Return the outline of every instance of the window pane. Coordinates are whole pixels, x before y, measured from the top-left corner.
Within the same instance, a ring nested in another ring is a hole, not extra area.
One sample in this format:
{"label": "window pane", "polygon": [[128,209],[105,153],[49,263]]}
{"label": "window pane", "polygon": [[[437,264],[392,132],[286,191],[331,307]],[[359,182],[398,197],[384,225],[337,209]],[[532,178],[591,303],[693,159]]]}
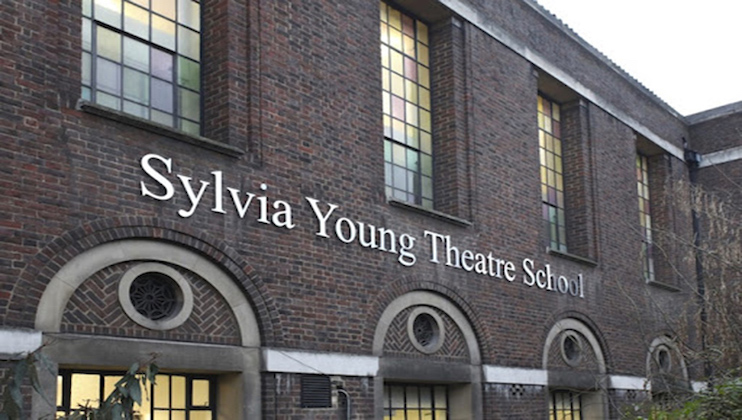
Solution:
{"label": "window pane", "polygon": [[209,411],[192,411],[190,415],[190,420],[210,420],[212,419],[211,412]]}
{"label": "window pane", "polygon": [[124,8],[124,30],[128,33],[135,35],[146,40],[149,40],[149,24],[150,26],[149,18],[150,14],[147,10],[129,3],[125,3]]}
{"label": "window pane", "polygon": [[165,112],[172,113],[173,111],[173,85],[169,83],[156,79],[152,79],[151,84],[151,102],[153,107]]}
{"label": "window pane", "polygon": [[82,36],[82,49],[85,51],[91,51],[92,45],[91,41],[92,31],[92,25],[90,19],[83,19],[82,22],[81,34]]}
{"label": "window pane", "polygon": [[158,16],[154,15],[152,17],[152,42],[170,50],[175,50],[175,23]]}
{"label": "window pane", "polygon": [[196,91],[200,90],[200,67],[199,63],[182,57],[178,57],[178,84]]}
{"label": "window pane", "polygon": [[161,15],[165,16],[171,20],[175,20],[175,0],[153,0],[152,3],[152,10]]}
{"label": "window pane", "polygon": [[168,375],[156,375],[156,383],[157,385],[154,389],[154,398],[153,402],[155,408],[166,408],[170,406],[170,400],[169,396],[170,390],[170,379]]}
{"label": "window pane", "polygon": [[124,90],[123,94],[124,98],[140,103],[145,104],[149,103],[149,79],[148,75],[132,69],[126,68],[124,71]]}
{"label": "window pane", "polygon": [[91,70],[92,64],[91,55],[88,53],[83,53],[82,56],[81,70],[82,78],[82,84],[90,86],[91,82]]}
{"label": "window pane", "polygon": [[197,406],[208,406],[210,399],[209,386],[210,384],[208,380],[200,380],[194,379],[192,382],[192,405]]}
{"label": "window pane", "polygon": [[179,91],[179,115],[194,121],[200,121],[200,99],[199,95],[186,89],[180,88]]}
{"label": "window pane", "polygon": [[98,56],[107,58],[116,62],[121,62],[121,35],[113,31],[97,25],[96,30],[96,34],[97,50]]}
{"label": "window pane", "polygon": [[144,72],[149,72],[150,68],[149,66],[150,58],[149,46],[146,44],[128,37],[124,37],[124,64]]}
{"label": "window pane", "polygon": [[97,407],[100,399],[100,375],[94,374],[72,374],[71,381],[70,404],[73,409],[83,406]]}
{"label": "window pane", "polygon": [[122,7],[121,0],[95,0],[94,15],[95,19],[105,23],[116,28],[121,29],[121,11]]}
{"label": "window pane", "polygon": [[120,95],[121,83],[121,67],[117,64],[99,57],[96,62],[96,85],[98,89],[116,95]]}
{"label": "window pane", "polygon": [[200,43],[199,34],[185,27],[179,26],[178,29],[178,52],[183,55],[195,60],[200,60]]}
{"label": "window pane", "polygon": [[186,382],[185,377],[179,376],[171,376],[172,400],[171,408],[185,408],[186,390]]}
{"label": "window pane", "polygon": [[173,81],[173,59],[172,55],[164,51],[155,48],[151,48],[151,59],[152,75],[168,81]]}
{"label": "window pane", "polygon": [[200,125],[197,123],[192,122],[187,120],[181,120],[180,123],[180,129],[185,132],[195,135],[200,135]]}
{"label": "window pane", "polygon": [[178,0],[178,22],[191,28],[197,31],[200,31],[200,4],[191,0]]}

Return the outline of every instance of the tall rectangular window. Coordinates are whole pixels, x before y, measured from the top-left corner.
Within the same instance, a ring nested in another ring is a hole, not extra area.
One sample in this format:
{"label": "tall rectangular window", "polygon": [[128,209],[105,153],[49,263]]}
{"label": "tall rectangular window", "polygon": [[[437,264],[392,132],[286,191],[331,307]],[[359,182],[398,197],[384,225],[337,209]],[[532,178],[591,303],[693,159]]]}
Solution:
{"label": "tall rectangular window", "polygon": [[82,39],[82,98],[104,106],[195,134],[200,134],[201,102],[200,2],[194,0],[83,0]]}
{"label": "tall rectangular window", "polygon": [[636,160],[637,186],[640,222],[640,229],[642,236],[642,246],[641,255],[643,272],[643,276],[646,281],[653,281],[655,277],[654,261],[653,256],[652,221],[650,202],[650,195],[649,172],[648,160],[646,156],[637,153]]}
{"label": "tall rectangular window", "polygon": [[428,29],[427,25],[382,2],[381,7],[381,47],[385,174],[386,196],[427,207],[433,209],[433,164],[429,50]]}
{"label": "tall rectangular window", "polygon": [[566,252],[567,248],[565,216],[565,207],[563,169],[560,106],[540,95],[538,95],[538,122],[539,144],[541,190],[542,204],[542,216],[546,233],[547,242],[550,249]]}
{"label": "tall rectangular window", "polygon": [[440,420],[446,420],[449,418],[448,403],[448,387],[440,385],[384,385],[384,420],[409,420],[413,419]]}

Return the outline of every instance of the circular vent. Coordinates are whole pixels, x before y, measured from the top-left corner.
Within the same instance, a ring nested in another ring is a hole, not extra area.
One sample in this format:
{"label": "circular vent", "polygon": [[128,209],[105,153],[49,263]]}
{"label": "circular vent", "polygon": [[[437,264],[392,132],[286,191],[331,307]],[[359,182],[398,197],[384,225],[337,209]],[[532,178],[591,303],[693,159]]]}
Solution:
{"label": "circular vent", "polygon": [[135,309],[142,315],[154,321],[160,320],[171,317],[178,308],[178,294],[177,287],[173,280],[161,273],[154,272],[150,272],[141,275],[134,279],[130,287],[130,299]]}
{"label": "circular vent", "polygon": [[193,308],[193,295],[189,284],[181,274],[170,266],[159,263],[148,262],[136,265],[125,272],[120,281],[118,291],[119,301],[125,313],[135,322],[147,328],[157,330],[168,330],[182,325],[190,315]]}
{"label": "circular vent", "polygon": [[408,332],[409,338],[415,348],[420,351],[428,354],[436,352],[442,346],[444,337],[444,331],[442,319],[436,312],[429,308],[424,307],[420,307],[413,310],[410,314],[408,320]]}

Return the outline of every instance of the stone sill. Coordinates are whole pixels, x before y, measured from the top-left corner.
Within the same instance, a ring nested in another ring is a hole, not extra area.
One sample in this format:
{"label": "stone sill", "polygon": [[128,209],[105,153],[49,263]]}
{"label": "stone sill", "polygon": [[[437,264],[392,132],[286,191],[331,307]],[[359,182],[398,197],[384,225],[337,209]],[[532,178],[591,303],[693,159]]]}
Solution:
{"label": "stone sill", "polygon": [[77,108],[87,113],[115,121],[174,139],[199,147],[226,155],[232,157],[240,157],[245,153],[242,149],[197,135],[192,134],[145,119],[131,115],[81,99],[78,101]]}
{"label": "stone sill", "polygon": [[598,262],[592,259],[573,254],[566,252],[561,251],[547,247],[546,251],[548,254],[563,258],[594,267],[598,265]]}
{"label": "stone sill", "polygon": [[655,280],[649,280],[645,282],[651,286],[669,291],[674,292],[679,292],[680,288],[676,286],[663,282]]}
{"label": "stone sill", "polygon": [[425,208],[419,205],[400,200],[394,198],[388,197],[387,202],[392,206],[413,211],[417,213],[463,227],[468,227],[472,225],[472,222],[464,219],[441,212]]}

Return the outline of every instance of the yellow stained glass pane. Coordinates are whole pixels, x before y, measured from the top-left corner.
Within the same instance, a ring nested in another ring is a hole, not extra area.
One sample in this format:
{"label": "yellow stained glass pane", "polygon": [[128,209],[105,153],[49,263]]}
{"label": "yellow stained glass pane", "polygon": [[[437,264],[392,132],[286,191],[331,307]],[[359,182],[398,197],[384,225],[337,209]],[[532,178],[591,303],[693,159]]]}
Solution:
{"label": "yellow stained glass pane", "polygon": [[431,107],[430,90],[424,88],[420,88],[419,91],[419,105],[423,108],[429,110],[431,109]]}
{"label": "yellow stained glass pane", "polygon": [[389,28],[389,45],[393,48],[397,50],[402,51],[402,32],[398,30],[393,28]]}
{"label": "yellow stained glass pane", "polygon": [[403,55],[396,51],[392,50],[390,51],[391,63],[391,70],[399,74],[403,74],[404,68],[403,59]]}
{"label": "yellow stained glass pane", "polygon": [[391,87],[391,75],[389,70],[387,69],[382,69],[382,87],[384,91],[390,91]]}
{"label": "yellow stained glass pane", "polygon": [[186,381],[185,377],[179,376],[171,376],[172,398],[172,402],[171,407],[177,409],[185,409],[186,393]]}
{"label": "yellow stained glass pane", "polygon": [[410,102],[414,104],[418,104],[418,85],[410,80],[405,80],[405,99]]}
{"label": "yellow stained glass pane", "polygon": [[544,118],[543,114],[539,113],[538,112],[537,117],[538,125],[539,129],[544,129]]}
{"label": "yellow stained glass pane", "polygon": [[170,389],[170,380],[169,376],[165,375],[157,375],[155,379],[157,384],[154,389],[154,401],[153,401],[155,408],[170,408],[170,399],[169,395]]}
{"label": "yellow stained glass pane", "polygon": [[430,88],[430,85],[429,72],[428,68],[423,66],[419,64],[418,67],[418,72],[419,84],[422,86],[426,88]]}
{"label": "yellow stained glass pane", "polygon": [[557,104],[553,104],[552,107],[552,116],[553,120],[558,121],[560,121],[560,106]]}
{"label": "yellow stained glass pane", "polygon": [[557,154],[561,156],[562,152],[562,143],[560,139],[556,138],[554,138],[554,152]]}
{"label": "yellow stained glass pane", "polygon": [[171,412],[171,420],[186,420],[186,415],[185,411],[175,411]]}
{"label": "yellow stained glass pane", "polygon": [[382,22],[381,24],[380,22],[380,38],[381,42],[385,44],[389,44],[388,26],[387,24]]}
{"label": "yellow stained glass pane", "polygon": [[388,20],[387,6],[386,3],[382,2],[380,2],[380,20],[383,22],[387,22]]}
{"label": "yellow stained glass pane", "polygon": [[411,103],[407,102],[405,105],[406,111],[406,122],[414,126],[418,126],[418,107]]}
{"label": "yellow stained glass pane", "polygon": [[175,39],[176,25],[171,21],[155,15],[156,16],[152,16],[152,42],[171,50],[175,50]]}
{"label": "yellow stained glass pane", "polygon": [[390,26],[397,29],[401,31],[402,27],[401,20],[401,12],[391,7],[389,7],[388,12],[388,22]]}
{"label": "yellow stained glass pane", "polygon": [[424,65],[428,66],[429,64],[429,52],[428,47],[420,43],[418,43],[418,62]]}
{"label": "yellow stained glass pane", "polygon": [[415,42],[414,38],[405,35],[403,38],[403,45],[404,49],[403,50],[405,54],[409,56],[414,57],[416,56],[415,47]]}
{"label": "yellow stained glass pane", "polygon": [[426,132],[422,131],[420,131],[420,148],[423,152],[428,154],[432,154],[432,139],[430,134]]}
{"label": "yellow stained glass pane", "polygon": [[57,406],[61,406],[63,402],[63,378],[60,374],[57,377],[57,385],[56,404]]}
{"label": "yellow stained glass pane", "polygon": [[538,130],[539,136],[539,146],[540,148],[544,148],[545,146],[545,132],[542,130]]}
{"label": "yellow stained glass pane", "polygon": [[100,375],[96,374],[72,374],[71,381],[70,402],[72,410],[73,409],[83,406],[97,407],[100,399]]}
{"label": "yellow stained glass pane", "polygon": [[202,380],[194,379],[192,382],[192,405],[197,406],[208,406],[210,403],[210,384],[208,380]]}
{"label": "yellow stained glass pane", "polygon": [[207,411],[191,411],[190,416],[190,420],[210,420],[212,419],[211,412]]}
{"label": "yellow stained glass pane", "polygon": [[155,410],[154,415],[154,420],[170,420],[169,411],[161,410]]}
{"label": "yellow stained glass pane", "polygon": [[381,45],[381,60],[383,68],[390,68],[389,49],[389,47],[385,45]]}
{"label": "yellow stained glass pane", "polygon": [[391,115],[391,97],[389,93],[388,92],[384,92],[382,93],[383,105],[383,113],[387,115]]}
{"label": "yellow stained glass pane", "polygon": [[428,36],[428,29],[427,25],[424,24],[419,21],[417,21],[417,39],[427,45],[429,45]]}
{"label": "yellow stained glass pane", "polygon": [[419,114],[419,127],[424,130],[430,132],[431,130],[431,115],[428,111],[420,109]]}
{"label": "yellow stained glass pane", "polygon": [[402,97],[405,97],[404,78],[396,73],[391,73],[391,88],[392,88],[391,92],[395,95]]}

